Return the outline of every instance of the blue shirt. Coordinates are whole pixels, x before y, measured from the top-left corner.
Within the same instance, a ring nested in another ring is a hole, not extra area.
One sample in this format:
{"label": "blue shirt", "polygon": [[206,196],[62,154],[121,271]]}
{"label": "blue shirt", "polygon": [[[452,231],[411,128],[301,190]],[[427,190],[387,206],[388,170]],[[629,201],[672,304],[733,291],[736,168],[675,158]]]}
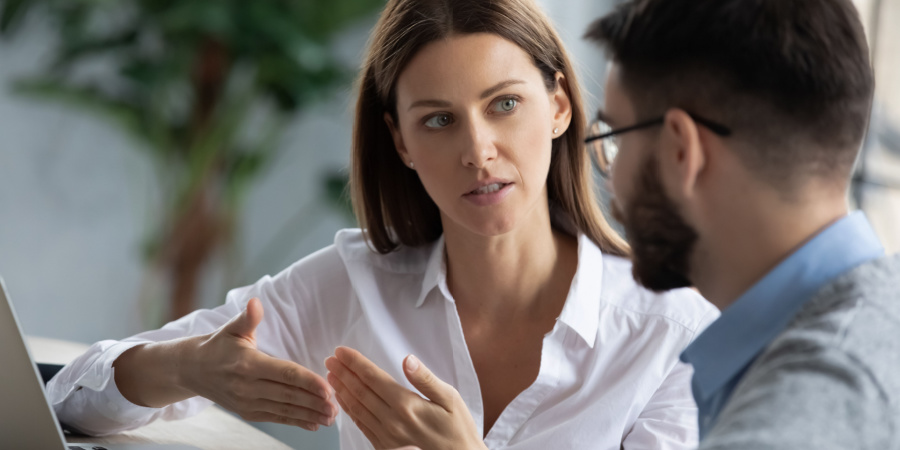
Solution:
{"label": "blue shirt", "polygon": [[681,354],[681,360],[693,365],[692,391],[699,410],[700,440],[705,437],[745,371],[761,351],[784,330],[790,321],[807,301],[831,280],[854,267],[882,256],[885,250],[862,212],[854,212],[829,226],[790,255],[743,294],[731,305]]}

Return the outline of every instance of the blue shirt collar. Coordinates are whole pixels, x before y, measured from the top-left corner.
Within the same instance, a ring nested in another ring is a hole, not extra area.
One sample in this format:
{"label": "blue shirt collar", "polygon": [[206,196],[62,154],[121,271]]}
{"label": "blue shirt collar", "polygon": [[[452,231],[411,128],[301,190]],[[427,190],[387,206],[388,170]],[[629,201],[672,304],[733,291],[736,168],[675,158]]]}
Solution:
{"label": "blue shirt collar", "polygon": [[742,295],[682,353],[681,360],[693,364],[695,371],[693,385],[698,400],[706,401],[742,371],[787,325],[805,303],[830,280],[859,265],[883,255],[884,250],[877,236],[862,212],[854,212],[829,226],[790,255]]}

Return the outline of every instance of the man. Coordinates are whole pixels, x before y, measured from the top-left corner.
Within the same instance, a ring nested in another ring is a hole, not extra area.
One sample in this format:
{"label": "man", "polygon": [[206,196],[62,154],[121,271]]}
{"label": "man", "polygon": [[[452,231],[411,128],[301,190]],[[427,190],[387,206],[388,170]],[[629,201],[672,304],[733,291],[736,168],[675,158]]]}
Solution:
{"label": "man", "polygon": [[900,449],[900,256],[884,257],[884,251],[862,212],[849,212],[846,198],[852,167],[865,133],[874,85],[863,28],[851,0],[632,0],[592,25],[586,36],[607,48],[611,61],[603,106],[593,141],[601,169],[611,169],[615,212],[623,223],[634,252],[634,277],[654,291],[693,285],[724,313],[681,354],[695,369],[692,386],[699,409],[702,449]]}

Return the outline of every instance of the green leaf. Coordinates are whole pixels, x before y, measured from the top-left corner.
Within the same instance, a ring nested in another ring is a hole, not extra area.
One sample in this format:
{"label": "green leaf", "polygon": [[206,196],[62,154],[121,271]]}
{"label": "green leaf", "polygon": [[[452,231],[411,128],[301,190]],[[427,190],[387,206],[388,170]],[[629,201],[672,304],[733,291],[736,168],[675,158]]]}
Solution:
{"label": "green leaf", "polygon": [[229,2],[222,0],[192,0],[172,3],[170,7],[161,11],[158,25],[168,33],[179,33],[209,35],[219,37],[228,35],[230,31],[234,26],[233,18],[229,12]]}
{"label": "green leaf", "polygon": [[104,53],[119,50],[128,50],[136,44],[138,35],[138,29],[128,29],[105,36],[82,36],[75,40],[63,42],[60,47],[56,55],[53,65],[60,68],[69,66],[73,63],[93,56],[99,53]]}
{"label": "green leaf", "polygon": [[4,0],[0,6],[0,34],[8,34],[11,30],[19,25],[27,13],[38,2],[30,0]]}

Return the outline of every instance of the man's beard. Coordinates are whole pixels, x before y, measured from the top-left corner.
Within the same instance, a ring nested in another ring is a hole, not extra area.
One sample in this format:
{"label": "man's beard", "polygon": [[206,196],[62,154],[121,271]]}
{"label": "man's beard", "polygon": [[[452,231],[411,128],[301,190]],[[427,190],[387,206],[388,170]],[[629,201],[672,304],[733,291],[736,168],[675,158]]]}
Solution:
{"label": "man's beard", "polygon": [[633,276],[636,281],[648,289],[658,292],[692,285],[689,276],[690,257],[698,235],[681,217],[674,203],[667,197],[660,180],[659,163],[655,155],[647,158],[636,184],[636,188],[624,213],[614,201],[612,205],[612,215],[623,225],[633,253]]}

